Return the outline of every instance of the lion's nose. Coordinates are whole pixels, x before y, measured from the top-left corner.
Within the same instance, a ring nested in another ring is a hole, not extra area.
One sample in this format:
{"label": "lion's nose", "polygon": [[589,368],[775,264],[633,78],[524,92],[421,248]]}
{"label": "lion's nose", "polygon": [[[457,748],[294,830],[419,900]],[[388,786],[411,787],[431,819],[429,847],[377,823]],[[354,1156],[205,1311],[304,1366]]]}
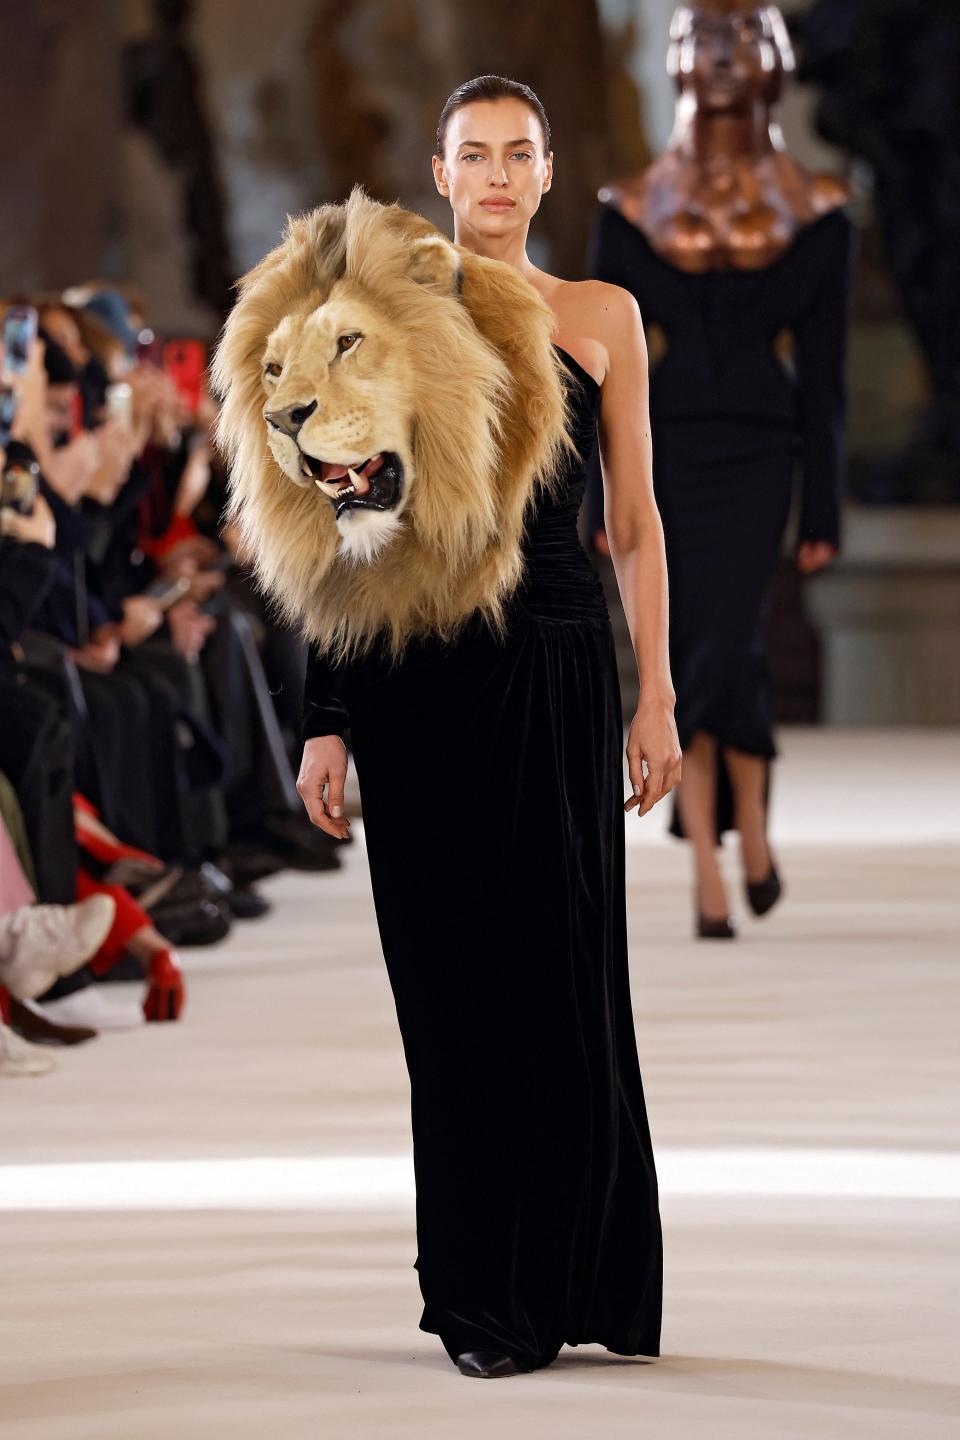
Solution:
{"label": "lion's nose", "polygon": [[305,422],[317,410],[317,401],[315,399],[307,405],[293,405],[283,410],[266,413],[265,418],[272,427],[296,441],[300,430]]}

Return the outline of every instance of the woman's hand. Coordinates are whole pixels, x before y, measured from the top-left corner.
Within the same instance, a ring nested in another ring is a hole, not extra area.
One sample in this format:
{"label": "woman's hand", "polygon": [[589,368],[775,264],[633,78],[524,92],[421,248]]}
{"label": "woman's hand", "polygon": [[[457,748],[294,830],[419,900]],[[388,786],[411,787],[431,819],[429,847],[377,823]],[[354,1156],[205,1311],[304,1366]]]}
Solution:
{"label": "woman's hand", "polygon": [[211,471],[211,453],[210,444],[203,438],[192,449],[185,465],[178,484],[173,508],[175,514],[190,517],[204,497],[209,486]]}
{"label": "woman's hand", "polygon": [[138,452],[134,429],[124,421],[112,418],[89,433],[95,438],[98,448],[99,461],[96,469],[88,480],[85,494],[103,506],[111,506],[130,477],[131,467]]}
{"label": "woman's hand", "polygon": [[38,494],[36,498],[33,511],[28,514],[21,514],[11,508],[4,507],[0,514],[3,534],[12,536],[22,543],[37,543],[51,550],[55,544],[56,524],[52,511],[43,496]]}
{"label": "woman's hand", "polygon": [[[642,697],[629,731],[626,749],[629,773],[634,793],[624,804],[624,810],[628,812],[636,806],[638,815],[644,815],[665,795],[679,783],[681,776],[682,753],[674,716],[674,702],[652,696],[645,701]],[[643,759],[647,762],[648,774],[644,777],[642,767]]]}
{"label": "woman's hand", "polygon": [[172,580],[184,577],[192,579],[202,568],[215,564],[221,553],[218,545],[210,538],[201,534],[195,534],[184,538],[166,551],[160,562],[160,567],[164,576]]}
{"label": "woman's hand", "polygon": [[[350,836],[350,820],[343,814],[344,802],[344,791],[348,762],[347,750],[343,740],[337,735],[316,736],[305,742],[302,761],[296,788],[303,801],[311,823],[335,838],[346,839]],[[325,785],[327,789],[326,802],[323,795]]]}
{"label": "woman's hand", "polygon": [[802,573],[811,573],[823,568],[832,561],[837,552],[837,547],[827,540],[805,541],[798,545],[796,553],[796,563],[798,570]]}
{"label": "woman's hand", "polygon": [[167,622],[173,647],[192,663],[197,661],[208,636],[217,627],[215,618],[200,610],[192,600],[182,600],[173,605],[167,613]]}
{"label": "woman's hand", "polygon": [[154,598],[144,595],[130,595],[122,601],[123,618],[118,627],[117,632],[122,644],[129,647],[135,647],[151,637],[162,625],[164,618],[164,610]]}
{"label": "woman's hand", "polygon": [[98,674],[106,675],[111,673],[120,659],[120,644],[110,627],[101,627],[83,647],[72,649],[69,652],[75,663],[82,669]]}
{"label": "woman's hand", "polygon": [[83,431],[64,446],[51,450],[47,461],[40,460],[43,476],[60,497],[68,504],[74,504],[86,494],[88,486],[100,465],[100,453],[99,444],[93,432]]}

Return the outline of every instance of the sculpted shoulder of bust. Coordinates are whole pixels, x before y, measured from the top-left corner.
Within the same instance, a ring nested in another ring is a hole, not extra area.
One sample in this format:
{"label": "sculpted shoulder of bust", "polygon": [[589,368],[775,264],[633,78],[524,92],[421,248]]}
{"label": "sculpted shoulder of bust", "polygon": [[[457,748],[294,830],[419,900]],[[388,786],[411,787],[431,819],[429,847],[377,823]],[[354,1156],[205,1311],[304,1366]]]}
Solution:
{"label": "sculpted shoulder of bust", "polygon": [[700,0],[678,8],[672,19],[667,64],[678,91],[674,129],[664,153],[642,174],[605,185],[597,196],[644,232],[652,247],[674,266],[694,273],[718,269],[760,269],[779,258],[803,226],[845,203],[850,195],[844,182],[830,175],[813,173],[789,155],[773,111],[781,96],[785,78],[796,67],[787,28],[778,7],[745,5],[742,0]]}

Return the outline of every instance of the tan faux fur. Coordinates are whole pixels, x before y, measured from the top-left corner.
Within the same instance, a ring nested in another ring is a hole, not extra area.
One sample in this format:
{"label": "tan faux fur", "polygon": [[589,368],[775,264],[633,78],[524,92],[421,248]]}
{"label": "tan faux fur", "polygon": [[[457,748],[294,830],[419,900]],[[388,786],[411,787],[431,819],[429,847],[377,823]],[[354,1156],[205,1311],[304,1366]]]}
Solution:
{"label": "tan faux fur", "polygon": [[[215,354],[211,374],[223,402],[216,436],[230,466],[230,518],[236,520],[260,583],[287,617],[334,659],[363,652],[381,635],[395,659],[414,635],[430,631],[449,639],[478,608],[502,634],[505,601],[522,576],[521,539],[534,494],[554,485],[563,457],[576,451],[569,435],[569,375],[549,340],[556,319],[547,303],[512,267],[455,245],[414,212],[372,201],[358,185],[343,205],[326,205],[289,222],[282,243],[244,277]],[[352,508],[337,521],[331,500],[299,472],[297,442],[269,432],[263,414],[315,401],[318,406],[297,437],[304,451],[324,460],[355,464],[380,451],[396,451],[404,465],[402,493],[392,513]],[[363,336],[351,353],[338,353],[338,339],[355,331]]]}

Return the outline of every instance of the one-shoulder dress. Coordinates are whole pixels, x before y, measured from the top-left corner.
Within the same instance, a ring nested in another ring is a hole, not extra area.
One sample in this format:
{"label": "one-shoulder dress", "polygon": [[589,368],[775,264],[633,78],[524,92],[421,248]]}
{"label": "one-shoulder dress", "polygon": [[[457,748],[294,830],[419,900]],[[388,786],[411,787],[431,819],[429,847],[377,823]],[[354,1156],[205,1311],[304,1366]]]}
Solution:
{"label": "one-shoulder dress", "polygon": [[621,702],[612,632],[602,587],[576,532],[587,461],[596,442],[601,388],[577,360],[557,347],[573,376],[578,460],[569,457],[562,496],[540,496],[526,529],[524,578],[511,598],[505,643],[474,615],[453,643],[430,637],[415,639],[393,671],[378,653],[338,666],[311,652],[305,685],[303,737],[348,731],[359,787],[376,916],[410,1074],[419,1281],[424,1304],[420,1329],[438,1334],[451,1359],[467,1349],[508,1352],[533,1369],[552,1362],[563,1344],[598,1343],[617,1353],[659,1356],[662,1297],[662,1237],[656,1176],[631,1007],[626,924]]}

